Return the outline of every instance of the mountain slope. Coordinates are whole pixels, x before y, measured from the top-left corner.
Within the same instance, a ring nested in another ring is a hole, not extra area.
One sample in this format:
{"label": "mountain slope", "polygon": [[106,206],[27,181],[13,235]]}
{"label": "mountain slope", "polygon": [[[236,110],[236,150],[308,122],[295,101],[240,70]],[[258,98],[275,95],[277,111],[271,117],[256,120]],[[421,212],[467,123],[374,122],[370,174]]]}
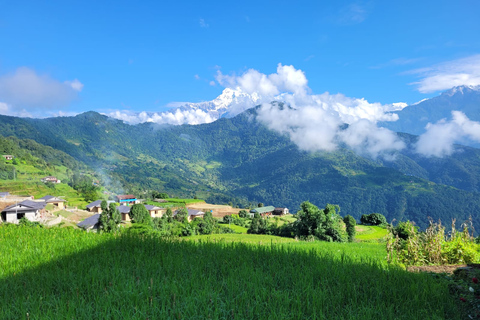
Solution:
{"label": "mountain slope", "polygon": [[425,132],[425,126],[429,123],[435,123],[444,118],[451,119],[451,112],[455,110],[463,112],[471,120],[476,121],[480,121],[480,86],[460,86],[444,92],[441,95],[406,107],[400,111],[396,112],[399,116],[399,120],[392,122],[382,122],[380,125],[396,132],[402,132],[419,135]]}
{"label": "mountain slope", "polygon": [[[480,150],[464,147],[463,151],[450,158],[440,159],[426,159],[407,151],[398,155],[395,161],[370,160],[359,156],[347,149],[340,149],[335,152],[321,152],[313,153],[301,151],[286,136],[277,134],[255,120],[256,109],[251,109],[233,118],[223,118],[210,124],[173,126],[148,123],[132,125],[91,112],[72,117],[44,119],[24,119],[0,116],[0,134],[33,139],[64,151],[95,168],[97,173],[113,192],[130,191],[140,194],[150,190],[163,190],[189,196],[196,194],[212,202],[263,203],[290,207],[294,213],[302,201],[309,200],[321,206],[327,203],[339,204],[345,214],[351,214],[358,219],[364,213],[378,212],[386,215],[389,220],[411,219],[424,228],[428,223],[428,217],[448,221],[454,217],[462,223],[471,214],[475,216],[480,212],[480,199],[479,194],[434,183],[429,180],[452,185],[469,190],[478,190],[480,178]],[[403,140],[410,144],[415,143],[416,136],[402,135]]]}

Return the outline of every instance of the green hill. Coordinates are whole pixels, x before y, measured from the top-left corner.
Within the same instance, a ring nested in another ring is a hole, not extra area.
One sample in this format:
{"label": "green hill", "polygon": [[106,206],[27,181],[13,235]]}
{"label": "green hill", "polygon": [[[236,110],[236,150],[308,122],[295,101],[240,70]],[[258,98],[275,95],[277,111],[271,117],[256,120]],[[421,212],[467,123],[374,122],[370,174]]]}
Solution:
{"label": "green hill", "polygon": [[[29,119],[1,116],[0,134],[30,139],[61,150],[92,168],[101,176],[106,188],[132,192],[140,196],[152,190],[161,190],[183,197],[191,197],[196,194],[212,203],[254,204],[262,202],[268,205],[287,206],[294,213],[302,201],[308,200],[321,206],[327,203],[339,204],[343,214],[350,214],[358,220],[362,214],[376,212],[384,214],[389,221],[411,219],[422,227],[427,226],[429,217],[447,222],[455,217],[460,224],[471,216],[476,226],[480,229],[480,197],[475,191],[479,190],[480,172],[480,150],[472,148],[462,147],[464,151],[444,159],[432,159],[422,158],[408,151],[397,154],[394,161],[374,160],[361,157],[350,150],[344,148],[332,153],[322,152],[313,153],[301,151],[287,137],[271,131],[255,120],[255,109],[251,109],[231,119],[221,119],[210,124],[173,126],[151,124],[129,125],[94,112],[88,112],[77,116],[45,119]],[[415,143],[416,136],[402,135],[407,144]]]}

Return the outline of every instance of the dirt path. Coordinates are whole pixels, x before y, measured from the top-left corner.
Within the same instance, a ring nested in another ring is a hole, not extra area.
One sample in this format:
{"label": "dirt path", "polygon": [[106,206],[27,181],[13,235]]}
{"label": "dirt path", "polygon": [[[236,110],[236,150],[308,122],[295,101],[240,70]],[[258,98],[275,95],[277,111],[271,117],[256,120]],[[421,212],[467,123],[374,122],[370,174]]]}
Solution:
{"label": "dirt path", "polygon": [[195,203],[193,204],[189,204],[186,206],[188,209],[205,210],[210,210],[212,211],[212,215],[217,218],[221,218],[226,215],[231,214],[238,214],[238,212],[243,209],[235,208],[230,207],[232,206],[224,205],[217,205],[205,203]]}
{"label": "dirt path", "polygon": [[480,269],[480,264],[464,264],[460,265],[444,265],[422,266],[411,266],[407,268],[407,271],[414,272],[425,272],[440,273],[444,273],[453,274],[454,270],[455,270],[462,267],[470,267],[476,269]]}

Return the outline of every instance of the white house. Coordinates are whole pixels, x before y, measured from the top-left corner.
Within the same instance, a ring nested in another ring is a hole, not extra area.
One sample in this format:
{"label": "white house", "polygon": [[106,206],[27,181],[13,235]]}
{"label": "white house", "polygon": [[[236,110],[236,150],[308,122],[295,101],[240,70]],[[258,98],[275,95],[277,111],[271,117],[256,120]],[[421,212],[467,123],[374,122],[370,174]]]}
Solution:
{"label": "white house", "polygon": [[43,201],[39,202],[28,200],[26,200],[19,203],[5,207],[1,213],[2,221],[10,223],[18,223],[20,219],[24,217],[31,221],[38,221],[43,213],[46,205],[46,202]]}

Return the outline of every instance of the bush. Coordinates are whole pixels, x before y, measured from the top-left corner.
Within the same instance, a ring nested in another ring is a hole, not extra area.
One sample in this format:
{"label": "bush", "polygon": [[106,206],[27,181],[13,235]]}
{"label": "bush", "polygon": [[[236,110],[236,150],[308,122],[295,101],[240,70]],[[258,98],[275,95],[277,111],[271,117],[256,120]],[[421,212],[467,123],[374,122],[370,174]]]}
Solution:
{"label": "bush", "polygon": [[43,224],[42,226],[39,222],[33,222],[24,217],[19,220],[19,224],[20,226],[35,227],[43,228]]}
{"label": "bush", "polygon": [[233,218],[231,215],[225,215],[223,218],[223,222],[227,224],[228,224],[232,223],[234,219]]}
{"label": "bush", "polygon": [[387,223],[385,216],[381,214],[377,213],[373,213],[371,214],[364,214],[362,215],[360,220],[362,224],[367,225],[386,225]]}
{"label": "bush", "polygon": [[143,204],[135,204],[131,207],[129,215],[131,219],[132,223],[150,223],[151,219],[151,217],[148,211]]}
{"label": "bush", "polygon": [[387,242],[387,258],[388,262],[398,262],[409,265],[447,264],[470,263],[477,263],[480,261],[479,246],[470,235],[466,227],[462,233],[454,233],[448,241],[445,237],[445,229],[440,223],[434,223],[430,220],[430,225],[425,232],[418,232],[418,230],[410,221],[400,223],[396,228],[390,227]]}
{"label": "bush", "polygon": [[343,220],[346,226],[346,231],[348,236],[348,240],[349,242],[353,242],[355,238],[356,231],[355,228],[356,222],[354,218],[350,215],[346,215]]}
{"label": "bush", "polygon": [[238,214],[239,217],[242,218],[248,218],[249,216],[247,211],[245,210],[240,210]]}

